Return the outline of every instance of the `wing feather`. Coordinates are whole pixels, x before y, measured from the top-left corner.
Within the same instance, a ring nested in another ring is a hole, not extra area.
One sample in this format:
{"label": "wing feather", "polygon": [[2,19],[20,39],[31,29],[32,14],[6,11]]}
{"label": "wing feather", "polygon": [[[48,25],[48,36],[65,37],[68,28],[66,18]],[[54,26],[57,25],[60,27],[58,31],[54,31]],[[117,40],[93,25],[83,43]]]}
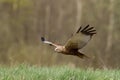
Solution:
{"label": "wing feather", "polygon": [[92,35],[97,33],[95,31],[97,30],[92,29],[95,27],[89,27],[89,25],[88,25],[82,29],[80,28],[82,27],[79,28],[75,35],[72,36],[65,45],[65,48],[69,50],[71,50],[76,49],[74,50],[78,49],[77,50],[82,48],[88,43],[91,38],[91,36],[94,36]]}
{"label": "wing feather", "polygon": [[81,25],[80,27],[77,31],[76,33],[80,33],[78,32],[82,29]]}
{"label": "wing feather", "polygon": [[83,30],[82,28],[81,32],[87,31],[85,30],[90,26],[88,24]]}
{"label": "wing feather", "polygon": [[41,41],[44,43],[48,44],[52,46],[55,46],[56,48],[57,44],[55,44],[49,41],[46,41],[44,37],[41,37]]}

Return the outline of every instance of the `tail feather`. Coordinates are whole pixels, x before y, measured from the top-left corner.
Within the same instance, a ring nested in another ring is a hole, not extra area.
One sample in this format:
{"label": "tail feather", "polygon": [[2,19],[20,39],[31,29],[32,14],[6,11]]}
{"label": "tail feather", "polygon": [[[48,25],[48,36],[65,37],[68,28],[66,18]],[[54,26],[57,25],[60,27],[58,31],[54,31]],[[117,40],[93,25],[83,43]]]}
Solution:
{"label": "tail feather", "polygon": [[86,55],[80,52],[79,52],[75,55],[78,56],[80,58],[84,59],[85,58],[89,59],[90,58]]}

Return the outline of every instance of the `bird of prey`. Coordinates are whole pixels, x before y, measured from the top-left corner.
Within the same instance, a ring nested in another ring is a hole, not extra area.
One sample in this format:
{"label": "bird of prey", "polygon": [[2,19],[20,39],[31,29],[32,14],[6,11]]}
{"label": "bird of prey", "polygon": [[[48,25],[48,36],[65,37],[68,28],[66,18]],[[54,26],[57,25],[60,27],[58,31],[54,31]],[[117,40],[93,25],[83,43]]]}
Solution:
{"label": "bird of prey", "polygon": [[65,45],[59,45],[55,43],[45,40],[45,38],[43,37],[41,37],[41,41],[44,43],[48,44],[55,47],[55,50],[56,52],[68,55],[72,55],[77,56],[81,58],[86,58],[84,57],[88,58],[89,57],[79,51],[91,40],[91,39],[94,34],[96,34],[96,29],[95,31],[94,27],[91,27],[88,25],[84,27],[80,27],[75,34],[73,34],[71,38],[67,41]]}

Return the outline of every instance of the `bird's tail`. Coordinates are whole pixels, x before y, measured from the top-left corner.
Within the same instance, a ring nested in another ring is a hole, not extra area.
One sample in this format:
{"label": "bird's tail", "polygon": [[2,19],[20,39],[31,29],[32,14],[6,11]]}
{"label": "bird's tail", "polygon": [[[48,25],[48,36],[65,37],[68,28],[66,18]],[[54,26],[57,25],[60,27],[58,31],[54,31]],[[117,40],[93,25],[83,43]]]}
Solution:
{"label": "bird's tail", "polygon": [[85,58],[89,59],[90,58],[86,55],[80,52],[75,55],[78,56],[80,58],[85,59]]}

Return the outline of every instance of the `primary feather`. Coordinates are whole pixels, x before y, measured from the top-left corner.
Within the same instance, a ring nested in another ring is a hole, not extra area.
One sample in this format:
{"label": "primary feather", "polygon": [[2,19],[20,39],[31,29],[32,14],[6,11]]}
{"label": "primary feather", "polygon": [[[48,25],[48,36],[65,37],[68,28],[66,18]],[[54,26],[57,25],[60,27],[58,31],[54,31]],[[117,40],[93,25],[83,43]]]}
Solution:
{"label": "primary feather", "polygon": [[97,31],[92,28],[94,27],[89,27],[89,25],[86,26],[86,27],[82,29],[81,27],[79,28],[75,35],[72,36],[65,45],[65,48],[70,50],[74,49],[78,50],[76,49],[81,49],[82,48],[88,43],[91,38],[92,35],[97,33],[94,31]]}
{"label": "primary feather", "polygon": [[52,46],[55,46],[56,48],[57,44],[55,44],[49,41],[46,41],[44,37],[41,37],[41,41],[44,43],[48,44]]}

